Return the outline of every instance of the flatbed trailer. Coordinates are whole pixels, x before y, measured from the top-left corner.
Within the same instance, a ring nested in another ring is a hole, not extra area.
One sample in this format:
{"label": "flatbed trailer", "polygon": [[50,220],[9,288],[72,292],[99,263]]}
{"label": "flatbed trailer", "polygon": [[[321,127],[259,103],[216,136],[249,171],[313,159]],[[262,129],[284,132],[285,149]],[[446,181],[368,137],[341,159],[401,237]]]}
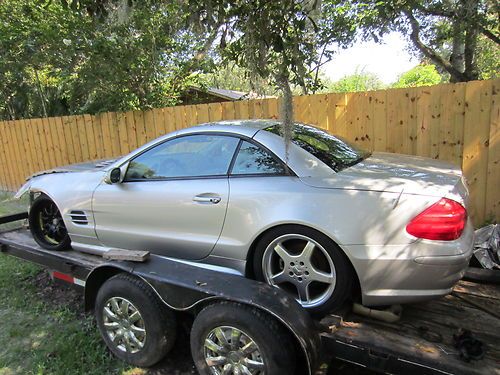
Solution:
{"label": "flatbed trailer", "polygon": [[[387,323],[348,312],[340,316],[332,315],[315,322],[295,303],[291,303],[285,294],[265,284],[240,277],[195,267],[172,260],[153,256],[147,262],[141,263],[105,260],[101,257],[71,250],[54,252],[40,248],[34,241],[26,227],[0,232],[0,249],[2,253],[35,263],[49,269],[55,278],[71,283],[84,292],[86,309],[92,310],[95,296],[105,276],[95,277],[101,270],[129,273],[146,281],[157,293],[166,305],[175,310],[195,313],[208,302],[220,300],[249,305],[264,312],[282,323],[292,332],[299,351],[297,374],[308,374],[335,373],[335,370],[317,370],[320,363],[329,363],[334,359],[353,363],[375,372],[395,374],[500,374],[500,291],[498,286],[461,281],[450,295],[434,301],[404,306],[402,317],[397,323]],[[469,353],[465,348],[470,341],[457,348],[453,337],[462,334],[464,329],[470,331],[475,339],[479,340],[472,349],[482,349],[484,356],[480,359],[466,361],[460,356]],[[25,219],[26,213],[0,218],[0,224]]]}

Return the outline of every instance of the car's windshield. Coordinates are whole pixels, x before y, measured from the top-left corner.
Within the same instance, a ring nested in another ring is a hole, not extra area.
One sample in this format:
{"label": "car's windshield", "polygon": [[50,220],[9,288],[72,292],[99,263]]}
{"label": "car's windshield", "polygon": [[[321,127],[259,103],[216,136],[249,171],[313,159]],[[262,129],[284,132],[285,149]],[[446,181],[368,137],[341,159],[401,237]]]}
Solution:
{"label": "car's windshield", "polygon": [[[292,142],[313,155],[337,172],[350,166],[356,164],[370,155],[368,151],[363,150],[341,138],[330,134],[320,129],[310,126],[302,124],[294,124]],[[263,129],[275,134],[280,135],[280,129],[279,125],[274,125]]]}

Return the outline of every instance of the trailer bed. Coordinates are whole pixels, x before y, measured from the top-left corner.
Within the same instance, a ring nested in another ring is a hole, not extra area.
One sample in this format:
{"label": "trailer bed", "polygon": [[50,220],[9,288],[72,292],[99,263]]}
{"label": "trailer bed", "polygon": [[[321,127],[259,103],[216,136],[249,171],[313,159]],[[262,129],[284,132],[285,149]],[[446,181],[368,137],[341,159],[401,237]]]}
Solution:
{"label": "trailer bed", "polygon": [[[324,359],[334,358],[358,364],[371,370],[396,374],[500,374],[500,353],[498,346],[500,335],[500,291],[497,285],[483,285],[461,280],[452,294],[438,300],[417,304],[404,306],[402,319],[396,323],[385,323],[351,313],[346,313],[338,324],[331,324],[327,332],[322,332],[323,354]],[[0,250],[7,254],[36,263],[46,268],[66,274],[84,281],[92,269],[106,261],[100,257],[71,250],[54,252],[42,249],[33,240],[28,230],[23,228],[0,233]],[[453,344],[453,335],[458,333],[460,329],[470,330],[474,336],[482,342],[485,348],[485,358],[476,361],[466,362],[460,359],[458,351]],[[328,317],[321,322],[335,321],[335,317]]]}
{"label": "trailer bed", "polygon": [[[325,343],[338,359],[360,364],[373,370],[397,374],[500,374],[500,292],[498,286],[478,284],[462,280],[456,286],[453,293],[440,299],[419,304],[405,305],[401,320],[395,323],[386,323],[351,313],[344,316],[341,323],[334,326],[332,333],[325,333]],[[468,330],[483,343],[485,354],[483,359],[466,362],[460,358],[459,351],[454,345],[453,336],[459,334],[460,329]]]}

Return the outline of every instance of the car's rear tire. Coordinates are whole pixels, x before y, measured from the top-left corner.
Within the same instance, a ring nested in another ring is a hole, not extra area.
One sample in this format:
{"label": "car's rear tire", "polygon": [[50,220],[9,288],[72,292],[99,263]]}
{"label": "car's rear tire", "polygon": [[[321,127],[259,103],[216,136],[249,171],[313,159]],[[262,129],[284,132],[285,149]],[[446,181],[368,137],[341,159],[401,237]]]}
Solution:
{"label": "car's rear tire", "polygon": [[192,357],[200,375],[210,375],[224,373],[233,374],[293,374],[295,367],[295,350],[291,334],[271,316],[259,310],[252,307],[230,302],[222,302],[207,306],[198,314],[193,324],[190,336]]}
{"label": "car's rear tire", "polygon": [[323,315],[341,308],[352,294],[353,274],[351,266],[347,258],[340,248],[327,236],[313,229],[297,225],[285,225],[273,229],[263,235],[256,246],[253,261],[253,268],[256,279],[290,292],[302,306],[315,315]]}
{"label": "car's rear tire", "polygon": [[115,356],[132,365],[142,367],[148,367],[157,363],[168,353],[175,343],[176,335],[176,322],[174,313],[163,304],[146,283],[126,273],[121,273],[106,281],[99,290],[96,298],[95,309],[95,316],[100,333],[106,344]]}
{"label": "car's rear tire", "polygon": [[70,247],[71,241],[65,226],[64,221],[58,207],[48,196],[42,194],[33,201],[30,209],[29,218],[29,227],[35,241],[42,247],[49,250],[64,250]]}

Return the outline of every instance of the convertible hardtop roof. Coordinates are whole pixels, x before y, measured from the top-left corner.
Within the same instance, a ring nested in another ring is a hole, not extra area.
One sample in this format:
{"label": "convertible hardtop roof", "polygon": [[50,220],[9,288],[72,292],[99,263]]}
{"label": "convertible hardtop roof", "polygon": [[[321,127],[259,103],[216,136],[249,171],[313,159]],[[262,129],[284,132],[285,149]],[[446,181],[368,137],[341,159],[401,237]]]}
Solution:
{"label": "convertible hardtop roof", "polygon": [[201,126],[237,126],[248,127],[261,130],[270,126],[279,125],[281,121],[273,119],[245,119],[243,120],[239,119],[234,120],[227,120],[205,123],[198,125]]}

